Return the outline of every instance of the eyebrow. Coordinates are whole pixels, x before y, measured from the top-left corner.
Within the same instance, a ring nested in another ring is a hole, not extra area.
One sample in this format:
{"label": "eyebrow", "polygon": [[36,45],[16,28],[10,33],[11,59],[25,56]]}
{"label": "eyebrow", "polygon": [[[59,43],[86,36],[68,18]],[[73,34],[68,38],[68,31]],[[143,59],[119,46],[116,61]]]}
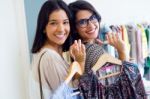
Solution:
{"label": "eyebrow", "polygon": [[[51,19],[53,20],[49,20],[49,22],[54,22],[58,20],[55,19]],[[62,21],[69,21],[69,19],[65,19]]]}

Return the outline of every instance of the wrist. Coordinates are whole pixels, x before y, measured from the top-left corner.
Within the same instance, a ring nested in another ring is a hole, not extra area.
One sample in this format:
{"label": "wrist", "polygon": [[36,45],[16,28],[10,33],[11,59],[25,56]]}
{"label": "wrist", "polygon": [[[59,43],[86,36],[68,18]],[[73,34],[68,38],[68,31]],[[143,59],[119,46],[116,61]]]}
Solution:
{"label": "wrist", "polygon": [[85,58],[82,56],[78,56],[75,61],[77,61],[79,63],[85,62]]}
{"label": "wrist", "polygon": [[82,73],[83,74],[85,67],[84,69],[85,65],[85,61],[81,61],[83,62],[77,62],[79,63],[81,67]]}
{"label": "wrist", "polygon": [[128,61],[129,59],[129,54],[125,51],[118,51],[119,57],[120,60],[124,61],[124,60]]}

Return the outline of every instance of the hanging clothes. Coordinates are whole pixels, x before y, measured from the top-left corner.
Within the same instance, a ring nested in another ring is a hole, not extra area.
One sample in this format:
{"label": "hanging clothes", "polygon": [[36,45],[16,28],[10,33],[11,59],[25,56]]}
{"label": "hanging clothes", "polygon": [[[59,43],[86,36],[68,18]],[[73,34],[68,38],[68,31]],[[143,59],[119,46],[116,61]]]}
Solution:
{"label": "hanging clothes", "polygon": [[[94,65],[100,56],[104,53],[101,47],[95,46],[97,45],[92,46],[92,44],[87,46],[86,47],[86,51],[88,51],[86,60],[90,60],[89,61],[85,63],[85,73],[80,77],[79,82],[79,89],[84,98],[85,99],[147,99],[144,87],[140,73],[136,64],[125,61],[123,62],[122,63],[121,73],[119,75],[118,74],[114,80],[113,78],[113,83],[105,85],[102,81],[97,78],[99,78],[98,75],[94,74],[92,70],[91,69]],[[95,50],[100,50],[95,52],[94,54]],[[107,79],[109,79],[108,77]]]}
{"label": "hanging clothes", "polygon": [[149,56],[145,58],[144,67],[144,76],[146,79],[150,79],[149,75],[148,75],[150,71],[150,56]]}
{"label": "hanging clothes", "polygon": [[141,30],[142,38],[142,47],[143,53],[142,51],[143,57],[144,58],[146,58],[148,55],[148,50],[147,52],[148,49],[147,44],[148,46],[147,41],[146,34],[144,28],[141,24],[137,24],[138,28]]}
{"label": "hanging clothes", "polygon": [[129,37],[127,33],[127,29],[126,29],[125,25],[120,25],[122,37],[122,39],[125,43],[127,47],[128,51],[130,51],[130,48]]}
{"label": "hanging clothes", "polygon": [[148,54],[150,54],[150,28],[148,26],[145,30],[147,41],[148,50]]}
{"label": "hanging clothes", "polygon": [[148,80],[150,80],[150,27],[147,26],[145,29],[145,30],[147,41],[148,46],[147,44],[148,47],[148,55],[145,59],[144,66],[144,77]]}
{"label": "hanging clothes", "polygon": [[135,64],[124,61],[122,66],[122,71],[120,75],[115,80],[115,82],[109,85],[103,85],[99,80],[97,75],[95,75],[90,69],[88,72],[81,76],[80,80],[79,81],[79,88],[83,95],[84,99],[147,99],[143,83],[141,77],[141,76],[137,67]]}
{"label": "hanging clothes", "polygon": [[132,62],[137,63],[137,57],[136,44],[136,29],[134,25],[133,24],[130,24],[126,25],[127,32],[128,34],[130,46],[130,57],[133,59]]}

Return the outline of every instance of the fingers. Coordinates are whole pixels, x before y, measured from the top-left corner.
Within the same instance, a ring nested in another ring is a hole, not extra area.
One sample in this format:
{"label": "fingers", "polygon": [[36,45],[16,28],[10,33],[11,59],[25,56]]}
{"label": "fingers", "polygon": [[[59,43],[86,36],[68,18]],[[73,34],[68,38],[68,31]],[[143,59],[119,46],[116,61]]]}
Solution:
{"label": "fingers", "polygon": [[86,52],[85,53],[85,48],[84,44],[81,43],[81,40],[75,40],[74,43],[70,48],[70,53],[73,59],[77,61],[77,60],[80,61],[84,61],[85,60],[85,56]]}
{"label": "fingers", "polygon": [[118,41],[118,37],[115,35],[118,33],[112,33],[113,45],[117,43]]}
{"label": "fingers", "polygon": [[80,50],[81,48],[81,40],[79,38],[78,42],[78,46]]}
{"label": "fingers", "polygon": [[72,45],[69,50],[69,52],[71,56],[73,59],[74,60],[75,60],[74,51],[73,52],[74,48],[73,45]]}
{"label": "fingers", "polygon": [[83,44],[81,44],[81,52],[84,53],[85,53],[85,45]]}
{"label": "fingers", "polygon": [[83,43],[82,45],[80,38],[78,41],[78,48],[80,52],[84,53],[85,51],[85,47]]}
{"label": "fingers", "polygon": [[116,34],[112,33],[108,33],[106,36],[106,40],[107,39],[109,44],[116,48],[118,52],[123,53],[125,49],[125,43],[122,39],[119,33],[114,33]]}
{"label": "fingers", "polygon": [[119,34],[117,33],[108,33],[106,36],[106,38],[109,44],[115,47],[116,47],[117,43],[119,43],[118,39],[119,41],[120,39],[119,38]]}
{"label": "fingers", "polygon": [[114,42],[114,40],[113,33],[108,33],[106,36],[106,40],[107,40],[109,44],[113,46]]}
{"label": "fingers", "polygon": [[119,42],[120,41],[122,40],[121,35],[118,34],[120,33],[116,33],[116,36]]}
{"label": "fingers", "polygon": [[74,41],[74,45],[75,49],[73,50],[79,51],[83,50],[83,44],[82,44],[80,39],[78,40],[76,40]]}
{"label": "fingers", "polygon": [[77,51],[80,51],[81,49],[81,44],[82,46],[81,41],[79,38],[79,40],[75,40],[74,43],[74,45]]}

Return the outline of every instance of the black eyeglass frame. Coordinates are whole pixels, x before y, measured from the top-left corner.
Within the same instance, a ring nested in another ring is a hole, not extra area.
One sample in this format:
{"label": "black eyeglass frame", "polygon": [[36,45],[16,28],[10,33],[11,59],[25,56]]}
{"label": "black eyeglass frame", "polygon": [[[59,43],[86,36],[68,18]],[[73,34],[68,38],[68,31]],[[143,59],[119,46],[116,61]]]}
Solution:
{"label": "black eyeglass frame", "polygon": [[80,19],[80,20],[76,22],[76,25],[82,28],[84,28],[88,26],[90,21],[92,24],[93,22],[93,24],[98,22],[99,19],[98,18],[95,14],[93,14],[87,19]]}

